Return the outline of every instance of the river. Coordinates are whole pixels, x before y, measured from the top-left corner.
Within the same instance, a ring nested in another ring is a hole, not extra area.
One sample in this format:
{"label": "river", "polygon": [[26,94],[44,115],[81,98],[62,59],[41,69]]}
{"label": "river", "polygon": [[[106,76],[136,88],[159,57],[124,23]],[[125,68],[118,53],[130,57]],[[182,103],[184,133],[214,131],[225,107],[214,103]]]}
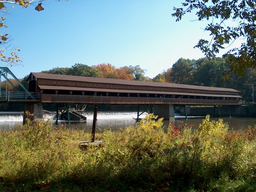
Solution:
{"label": "river", "polygon": [[[111,130],[115,131],[121,128],[125,128],[130,126],[134,126],[137,122],[133,119],[136,118],[137,114],[136,112],[98,112],[97,119],[97,125],[96,123],[97,132],[101,132],[107,129],[111,129]],[[0,129],[10,129],[16,126],[22,125],[23,121],[23,117],[21,112],[15,112],[7,114],[3,112],[0,112]],[[242,130],[247,129],[249,125],[254,127],[256,124],[256,118],[250,118],[222,117],[223,121],[228,124],[230,129],[235,130]],[[62,121],[59,121],[59,126],[67,126],[72,129],[83,129],[87,132],[90,132],[92,128],[93,118],[93,113],[86,112],[82,113],[87,117],[87,122],[77,123],[72,123],[69,125]],[[188,120],[180,118],[179,116],[176,116],[176,124],[182,121],[191,125],[195,125],[195,127],[198,127],[204,117],[190,117]],[[52,119],[55,114],[45,114],[45,121],[50,120],[53,124],[55,123]],[[169,123],[168,121],[164,121],[165,127],[168,127]],[[217,120],[220,118],[210,118],[213,120]],[[145,117],[145,113],[141,117]]]}

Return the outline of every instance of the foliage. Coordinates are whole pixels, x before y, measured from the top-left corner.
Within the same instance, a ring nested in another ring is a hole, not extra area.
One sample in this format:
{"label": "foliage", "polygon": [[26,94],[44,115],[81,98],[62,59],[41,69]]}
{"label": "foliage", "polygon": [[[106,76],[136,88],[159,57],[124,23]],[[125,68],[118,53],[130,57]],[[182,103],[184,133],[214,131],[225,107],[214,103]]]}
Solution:
{"label": "foliage", "polygon": [[145,74],[145,70],[141,69],[139,65],[133,66],[130,65],[129,67],[131,71],[132,75],[133,73],[134,80],[142,81],[146,81],[148,79],[144,76]]}
{"label": "foliage", "polygon": [[[7,91],[14,91],[15,90],[9,82],[5,81],[3,81],[2,83],[1,81],[1,86],[2,90],[4,90],[5,92],[6,86],[6,82],[7,84]],[[9,79],[9,80],[16,88],[19,87],[19,83],[14,79]],[[21,79],[18,80],[23,81]]]}
{"label": "foliage", "polygon": [[42,71],[42,73],[58,74],[60,74],[65,75],[69,72],[70,68],[62,68],[56,67],[58,68],[54,68],[50,70],[46,71]]}
{"label": "foliage", "polygon": [[130,68],[126,66],[122,67],[119,67],[121,68],[115,70],[115,75],[118,79],[129,80],[133,80],[134,78],[132,72]]}
{"label": "foliage", "polygon": [[174,64],[170,74],[171,83],[184,83],[192,85],[206,86],[223,87],[233,88],[239,91],[241,96],[247,101],[252,101],[252,86],[249,85],[256,83],[256,69],[250,68],[246,68],[246,72],[242,78],[235,74],[230,72],[230,78],[233,81],[223,81],[223,77],[222,73],[228,69],[229,65],[223,58],[215,58],[211,60],[204,58],[200,58],[202,59],[194,60],[184,59],[180,59]]}
{"label": "foliage", "polygon": [[80,64],[76,64],[70,68],[67,72],[66,74],[69,75],[84,76],[95,77],[99,77],[100,75],[99,71],[98,70],[93,68],[86,65]]}
{"label": "foliage", "polygon": [[256,31],[255,24],[256,16],[255,1],[251,0],[237,0],[233,1],[219,0],[187,0],[182,2],[182,7],[178,8],[175,7],[172,16],[176,17],[176,21],[180,21],[183,16],[194,11],[199,21],[205,20],[209,21],[207,25],[204,30],[209,32],[212,39],[210,40],[201,39],[195,47],[200,48],[203,53],[209,58],[214,58],[219,51],[227,46],[231,45],[233,42],[242,38],[242,42],[241,46],[227,51],[223,56],[224,56],[229,64],[230,64],[229,69],[226,74],[233,72],[237,73],[240,77],[246,72],[246,68],[256,68],[256,48],[255,35]]}
{"label": "foliage", "polygon": [[92,67],[96,69],[99,71],[100,75],[99,77],[106,78],[115,78],[115,66],[112,65],[108,63],[107,64],[104,63],[100,64],[99,64],[95,66]]}
{"label": "foliage", "polygon": [[170,75],[171,75],[171,81],[174,82],[182,84],[189,84],[191,81],[192,76],[193,78],[193,61],[192,63],[189,59],[185,59],[181,58],[173,65]]}
{"label": "foliage", "polygon": [[157,82],[164,83],[166,82],[166,78],[163,74],[159,74],[151,80],[153,80],[153,82]]}
{"label": "foliage", "polygon": [[70,68],[54,68],[50,70],[47,71],[43,71],[43,73],[59,74],[68,75],[72,75],[83,76],[92,77],[111,78],[127,80],[137,80],[144,81],[148,80],[144,75],[145,71],[138,66],[128,66],[130,67],[125,66],[123,67],[117,68],[111,64],[107,63],[107,64],[103,63],[101,64],[95,65],[91,67],[87,65],[78,63],[74,65]]}
{"label": "foliage", "polygon": [[198,129],[182,122],[177,125],[171,124],[168,130],[164,131],[162,120],[150,114],[135,126],[115,132],[109,130],[96,135],[98,140],[103,140],[103,146],[95,146],[91,145],[86,149],[78,148],[79,141],[90,140],[90,135],[81,130],[71,130],[64,127],[54,127],[48,122],[34,121],[27,120],[26,125],[8,130],[0,130],[0,191],[32,191],[37,190],[60,191],[185,191],[256,191],[255,168],[256,129],[251,127],[244,131],[238,132],[228,131],[228,125],[224,124],[222,120],[213,121],[207,116],[202,122]]}
{"label": "foliage", "polygon": [[165,71],[163,71],[162,76],[163,74],[166,80],[166,82],[171,82],[171,78],[170,74],[172,70],[172,68],[170,68]]}
{"label": "foliage", "polygon": [[[221,58],[217,58],[210,60],[206,58],[202,58],[195,61],[195,72],[194,74],[195,84],[206,86],[224,87],[228,87],[227,86],[229,82],[227,81],[223,81],[223,78],[222,73],[226,71],[228,68],[228,64],[225,60]],[[235,76],[232,73],[233,77]],[[203,75],[206,74],[208,75]]]}

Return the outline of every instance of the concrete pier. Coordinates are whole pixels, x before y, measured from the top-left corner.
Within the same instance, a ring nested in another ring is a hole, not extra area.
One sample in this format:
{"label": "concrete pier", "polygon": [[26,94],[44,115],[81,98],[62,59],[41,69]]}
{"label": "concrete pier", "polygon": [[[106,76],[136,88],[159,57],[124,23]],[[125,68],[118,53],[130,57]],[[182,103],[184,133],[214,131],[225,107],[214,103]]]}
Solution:
{"label": "concrete pier", "polygon": [[42,103],[27,103],[26,105],[25,103],[24,118],[24,122],[22,123],[25,123],[25,119],[28,118],[31,120],[36,120],[38,119],[42,120],[43,118],[43,113],[44,115],[43,110]]}
{"label": "concrete pier", "polygon": [[163,118],[162,117],[166,120],[170,120],[168,121],[173,122],[175,121],[174,112],[174,106],[172,105],[154,105],[154,114],[158,116],[159,118]]}

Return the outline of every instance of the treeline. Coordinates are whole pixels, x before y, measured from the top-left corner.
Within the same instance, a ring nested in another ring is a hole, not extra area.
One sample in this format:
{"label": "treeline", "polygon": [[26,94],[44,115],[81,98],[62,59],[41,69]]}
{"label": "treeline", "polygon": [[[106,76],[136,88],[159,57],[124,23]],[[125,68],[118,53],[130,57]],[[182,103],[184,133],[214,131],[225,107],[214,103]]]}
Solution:
{"label": "treeline", "polygon": [[252,101],[252,85],[256,80],[256,70],[251,68],[247,69],[247,73],[243,77],[239,77],[237,74],[231,73],[229,77],[223,75],[229,68],[229,64],[225,60],[221,58],[217,58],[212,60],[206,58],[202,58],[197,60],[193,60],[180,58],[172,67],[164,71],[153,78],[145,77],[145,70],[141,69],[139,65],[135,66],[126,66],[118,68],[110,64],[101,64],[90,67],[90,66],[83,64],[76,64],[69,68],[54,68],[50,70],[41,72],[45,73],[62,74],[69,75],[86,76],[91,77],[112,78],[128,80],[149,81],[167,83],[172,83],[205,86],[220,87],[233,88],[240,91],[242,93],[240,95],[247,101]]}
{"label": "treeline", "polygon": [[54,68],[50,70],[46,71],[42,71],[42,73],[60,74],[67,75],[85,76],[90,77],[111,78],[127,80],[149,81],[151,80],[145,76],[145,70],[141,69],[139,65],[135,66],[130,66],[128,67],[126,66],[118,68],[108,63],[107,64],[103,63],[91,67],[87,65],[83,64],[76,64],[74,65],[70,68]]}
{"label": "treeline", "polygon": [[[228,79],[222,74],[229,69],[229,64],[225,60],[221,58],[217,58],[212,60],[208,60],[207,58],[202,58],[197,60],[193,60],[180,58],[172,67],[164,71],[153,78],[145,77],[145,70],[141,69],[139,65],[135,66],[126,66],[118,68],[108,63],[104,63],[93,66],[89,66],[84,64],[76,64],[70,67],[62,68],[57,67],[47,71],[42,71],[42,73],[60,74],[67,75],[86,76],[90,77],[111,78],[127,80],[149,81],[167,83],[187,84],[194,85],[205,86],[222,87],[233,88],[239,91],[244,100],[248,102],[252,101],[252,96],[254,84],[256,80],[256,69],[248,68],[246,73],[243,77],[239,77],[237,74],[231,73]],[[0,110],[22,110],[23,104],[18,105],[6,104],[0,104]],[[5,91],[6,87],[6,81],[1,83],[2,91]],[[16,80],[9,80],[19,89],[17,90],[22,90],[15,81]],[[27,76],[20,80],[26,88],[26,80]],[[14,90],[10,84],[7,86],[9,91],[13,91]]]}
{"label": "treeline", "polygon": [[[165,78],[165,82],[184,84],[197,85],[202,86],[221,87],[232,88],[240,91],[240,95],[242,96],[244,100],[248,101],[252,101],[253,86],[256,79],[256,69],[248,68],[245,75],[242,77],[240,77],[236,74],[230,72],[230,76],[225,76],[225,71],[229,71],[229,64],[225,60],[221,58],[217,58],[212,60],[206,58],[202,58],[197,60],[183,59],[181,58],[169,69],[158,76],[161,78]],[[155,80],[160,78],[153,78],[154,82]]]}

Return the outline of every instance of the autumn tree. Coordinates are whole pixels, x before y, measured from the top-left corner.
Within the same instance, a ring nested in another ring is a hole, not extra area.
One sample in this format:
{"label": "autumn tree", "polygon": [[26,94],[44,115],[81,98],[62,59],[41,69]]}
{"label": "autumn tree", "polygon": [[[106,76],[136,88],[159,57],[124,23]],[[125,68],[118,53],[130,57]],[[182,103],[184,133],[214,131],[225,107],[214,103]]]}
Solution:
{"label": "autumn tree", "polygon": [[242,39],[242,44],[231,49],[230,50],[226,49],[226,52],[223,56],[229,64],[229,68],[226,72],[226,76],[233,72],[238,73],[240,77],[246,73],[246,69],[251,67],[256,68],[256,23],[255,25],[256,17],[256,4],[255,0],[183,0],[181,7],[174,7],[174,12],[172,16],[176,17],[176,21],[180,21],[186,13],[194,13],[199,21],[208,21],[208,23],[205,27],[204,30],[209,32],[211,39],[200,39],[198,43],[195,47],[199,48],[208,58],[212,59],[222,50],[228,47],[235,41]]}
{"label": "autumn tree", "polygon": [[115,66],[112,65],[108,63],[107,64],[105,63],[101,63],[103,64],[99,64],[91,67],[93,67],[93,68],[98,70],[100,75],[99,76],[99,77],[106,78],[116,78],[115,73]]}
{"label": "autumn tree", "polygon": [[112,78],[118,79],[129,80],[134,80],[139,79],[143,80],[147,80],[149,79],[144,76],[144,70],[143,70],[138,66],[134,66],[136,67],[130,66],[128,67],[126,66],[118,68],[108,63],[108,64],[103,63],[101,64],[95,65],[91,67],[87,65],[78,63],[72,66],[73,67],[59,68],[59,67],[44,71],[41,72],[44,73],[58,74],[67,75],[84,76],[91,77]]}
{"label": "autumn tree", "polygon": [[[1,82],[1,86],[4,91],[7,86],[7,92],[8,91],[15,91],[15,89],[11,86],[14,85],[16,88],[19,87],[19,83],[15,80],[13,79],[9,79],[9,80],[12,84],[12,85],[8,82],[6,81]],[[22,81],[22,79],[18,79],[21,81]],[[7,82],[7,85],[6,84]]]}
{"label": "autumn tree", "polygon": [[135,66],[131,66],[127,67],[128,66],[118,68],[114,68],[116,67],[108,63],[103,63],[101,64],[100,64],[93,66],[92,67],[98,70],[100,74],[99,78],[100,77],[105,78],[112,78],[128,80],[149,81],[148,80],[148,78],[144,76],[145,72],[143,69],[141,69],[139,65]]}
{"label": "autumn tree", "polygon": [[129,80],[133,80],[133,76],[132,72],[130,68],[126,66],[122,67],[121,67],[115,70],[115,75],[118,79]]}
{"label": "autumn tree", "polygon": [[163,74],[159,74],[151,80],[153,80],[153,82],[158,82],[165,83],[166,81],[166,79],[164,75]]}
{"label": "autumn tree", "polygon": [[165,77],[166,81],[167,82],[171,82],[171,78],[170,74],[172,70],[172,68],[170,68],[168,69],[161,74]]}

